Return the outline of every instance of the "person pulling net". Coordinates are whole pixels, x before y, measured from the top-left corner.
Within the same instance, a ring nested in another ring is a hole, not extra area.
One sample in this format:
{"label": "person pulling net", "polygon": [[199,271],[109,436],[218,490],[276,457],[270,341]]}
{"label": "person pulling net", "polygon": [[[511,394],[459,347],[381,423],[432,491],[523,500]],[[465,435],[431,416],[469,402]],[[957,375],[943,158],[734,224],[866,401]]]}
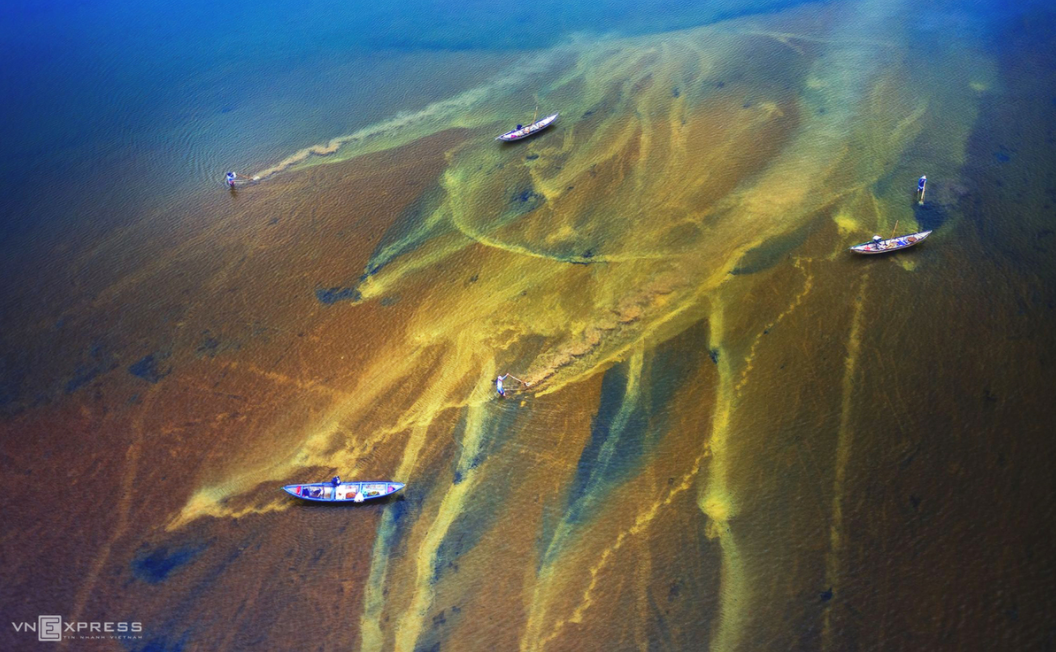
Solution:
{"label": "person pulling net", "polygon": [[504,384],[504,382],[508,377],[522,384],[525,388],[529,387],[529,383],[511,375],[510,372],[497,377],[495,382],[497,391],[501,398],[506,398],[506,390]]}
{"label": "person pulling net", "polygon": [[225,174],[225,182],[229,188],[234,189],[237,183],[247,183],[259,181],[260,176],[249,177],[230,171]]}

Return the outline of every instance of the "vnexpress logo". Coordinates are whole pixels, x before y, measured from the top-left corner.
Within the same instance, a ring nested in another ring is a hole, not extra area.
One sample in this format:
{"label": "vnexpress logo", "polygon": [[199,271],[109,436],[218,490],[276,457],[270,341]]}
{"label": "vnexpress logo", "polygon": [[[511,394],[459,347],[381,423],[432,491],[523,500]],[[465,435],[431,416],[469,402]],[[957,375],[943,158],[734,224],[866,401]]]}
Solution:
{"label": "vnexpress logo", "polygon": [[42,615],[38,617],[38,639],[41,641],[61,641],[63,636],[62,631],[63,620],[61,616],[55,615]]}
{"label": "vnexpress logo", "polygon": [[141,639],[143,630],[141,622],[64,621],[63,617],[58,615],[39,615],[37,622],[27,622],[11,623],[16,632],[36,632],[39,641],[61,641],[65,639],[95,640],[104,639],[116,640],[135,639]]}

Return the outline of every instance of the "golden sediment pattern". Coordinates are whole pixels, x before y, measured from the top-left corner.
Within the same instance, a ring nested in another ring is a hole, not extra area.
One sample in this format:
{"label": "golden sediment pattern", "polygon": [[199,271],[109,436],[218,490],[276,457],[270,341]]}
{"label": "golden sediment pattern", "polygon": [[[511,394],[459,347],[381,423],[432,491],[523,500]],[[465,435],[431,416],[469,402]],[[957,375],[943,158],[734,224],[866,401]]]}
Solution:
{"label": "golden sediment pattern", "polygon": [[[122,494],[109,535],[88,561],[73,614],[89,614],[112,566],[140,554],[125,540],[143,521],[155,543],[186,537],[237,544],[284,561],[268,569],[232,560],[261,596],[273,591],[320,616],[322,647],[365,650],[468,649],[646,649],[658,639],[677,649],[755,650],[758,636],[791,637],[778,610],[762,599],[781,577],[841,588],[850,466],[856,448],[856,385],[870,347],[870,294],[893,283],[841,255],[848,244],[899,223],[914,229],[914,213],[895,182],[911,145],[931,128],[942,133],[930,141],[955,174],[973,118],[977,85],[925,84],[905,58],[904,3],[888,0],[815,6],[672,33],[569,43],[530,55],[486,84],[352,134],[309,147],[259,171],[262,183],[243,192],[222,219],[180,235],[172,247],[145,248],[128,272],[93,294],[87,312],[136,302],[164,316],[173,297],[195,295],[172,320],[172,374],[107,418],[123,448],[118,476]],[[332,472],[407,482],[404,500],[341,513],[302,507],[277,490],[282,483],[321,479]],[[493,141],[537,103],[541,112],[561,111],[557,124],[524,143],[505,145]],[[144,507],[127,499],[135,484],[159,483],[159,458],[181,468],[178,488]],[[296,614],[256,602],[250,610],[276,609],[267,636],[273,649],[297,649]],[[782,492],[806,500],[798,521],[763,522],[761,503]],[[834,610],[813,607],[792,620],[816,624],[822,645],[841,650]],[[775,447],[783,428],[802,428],[806,418],[818,438]],[[508,371],[528,382],[498,401],[491,380]],[[205,332],[225,334],[201,353],[184,355]],[[140,595],[139,609],[163,615],[163,599]],[[985,79],[986,60],[967,54],[974,80]],[[221,592],[230,570],[196,586]],[[76,264],[87,266],[111,245],[102,242]],[[804,539],[814,545],[803,559],[787,551]],[[920,267],[888,265],[885,273],[912,274]],[[233,650],[241,639],[227,632],[221,639]],[[246,345],[225,350],[225,336]]]}

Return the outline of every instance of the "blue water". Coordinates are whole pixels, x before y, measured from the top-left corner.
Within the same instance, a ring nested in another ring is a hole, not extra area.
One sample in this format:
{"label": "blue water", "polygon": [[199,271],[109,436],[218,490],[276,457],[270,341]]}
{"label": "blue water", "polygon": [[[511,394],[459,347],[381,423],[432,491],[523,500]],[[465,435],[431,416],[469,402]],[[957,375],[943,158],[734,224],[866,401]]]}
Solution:
{"label": "blue water", "polygon": [[[489,74],[489,53],[546,47],[576,33],[639,32],[685,26],[779,4],[775,2],[724,3],[608,2],[568,3],[551,0],[528,7],[512,2],[455,3],[421,0],[407,3],[333,2],[178,3],[58,0],[32,3],[6,3],[0,10],[0,139],[5,151],[0,163],[0,233],[6,243],[52,235],[71,219],[105,229],[125,223],[152,206],[160,206],[189,191],[211,186],[226,169],[243,169],[378,120],[399,110],[420,107]],[[429,70],[430,52],[441,63],[458,51],[471,51],[455,66]]]}

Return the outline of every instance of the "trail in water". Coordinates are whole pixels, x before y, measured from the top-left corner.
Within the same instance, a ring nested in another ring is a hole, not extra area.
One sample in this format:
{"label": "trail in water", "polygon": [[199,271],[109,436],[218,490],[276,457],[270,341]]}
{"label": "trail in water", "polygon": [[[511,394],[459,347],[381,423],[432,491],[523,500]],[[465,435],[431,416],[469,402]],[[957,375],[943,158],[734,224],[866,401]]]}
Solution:
{"label": "trail in water", "polygon": [[[69,618],[70,622],[79,620],[85,609],[102,572],[109,560],[115,543],[127,533],[134,494],[133,488],[139,469],[139,462],[142,452],[144,434],[143,429],[143,422],[154,402],[157,393],[153,388],[147,392],[137,413],[130,425],[132,440],[128,446],[125,457],[125,466],[120,486],[116,495],[121,496],[117,505],[115,522],[108,538],[96,555],[76,597]],[[63,637],[60,647],[65,649],[70,638]],[[105,416],[101,424],[106,425],[108,421]]]}
{"label": "trail in water", "polygon": [[465,91],[453,97],[435,102],[417,111],[400,113],[392,118],[364,128],[345,136],[336,137],[326,142],[307,147],[252,175],[255,180],[265,180],[279,173],[301,168],[323,160],[336,162],[378,151],[395,148],[444,129],[458,127],[476,127],[500,122],[503,116],[497,109],[496,99],[528,85],[533,78],[546,72],[561,61],[561,55],[569,45],[525,57],[480,86]]}
{"label": "trail in water", "polygon": [[828,601],[823,612],[822,631],[822,650],[833,649],[832,611],[835,605],[843,603],[839,598],[840,582],[840,567],[844,538],[843,508],[848,464],[851,456],[854,438],[853,419],[853,399],[860,352],[868,283],[868,270],[862,277],[855,299],[855,307],[847,343],[847,354],[844,364],[844,373],[841,385],[842,401],[835,460],[835,472],[829,538],[829,547],[825,560],[825,580],[826,590],[831,592],[835,598]]}

